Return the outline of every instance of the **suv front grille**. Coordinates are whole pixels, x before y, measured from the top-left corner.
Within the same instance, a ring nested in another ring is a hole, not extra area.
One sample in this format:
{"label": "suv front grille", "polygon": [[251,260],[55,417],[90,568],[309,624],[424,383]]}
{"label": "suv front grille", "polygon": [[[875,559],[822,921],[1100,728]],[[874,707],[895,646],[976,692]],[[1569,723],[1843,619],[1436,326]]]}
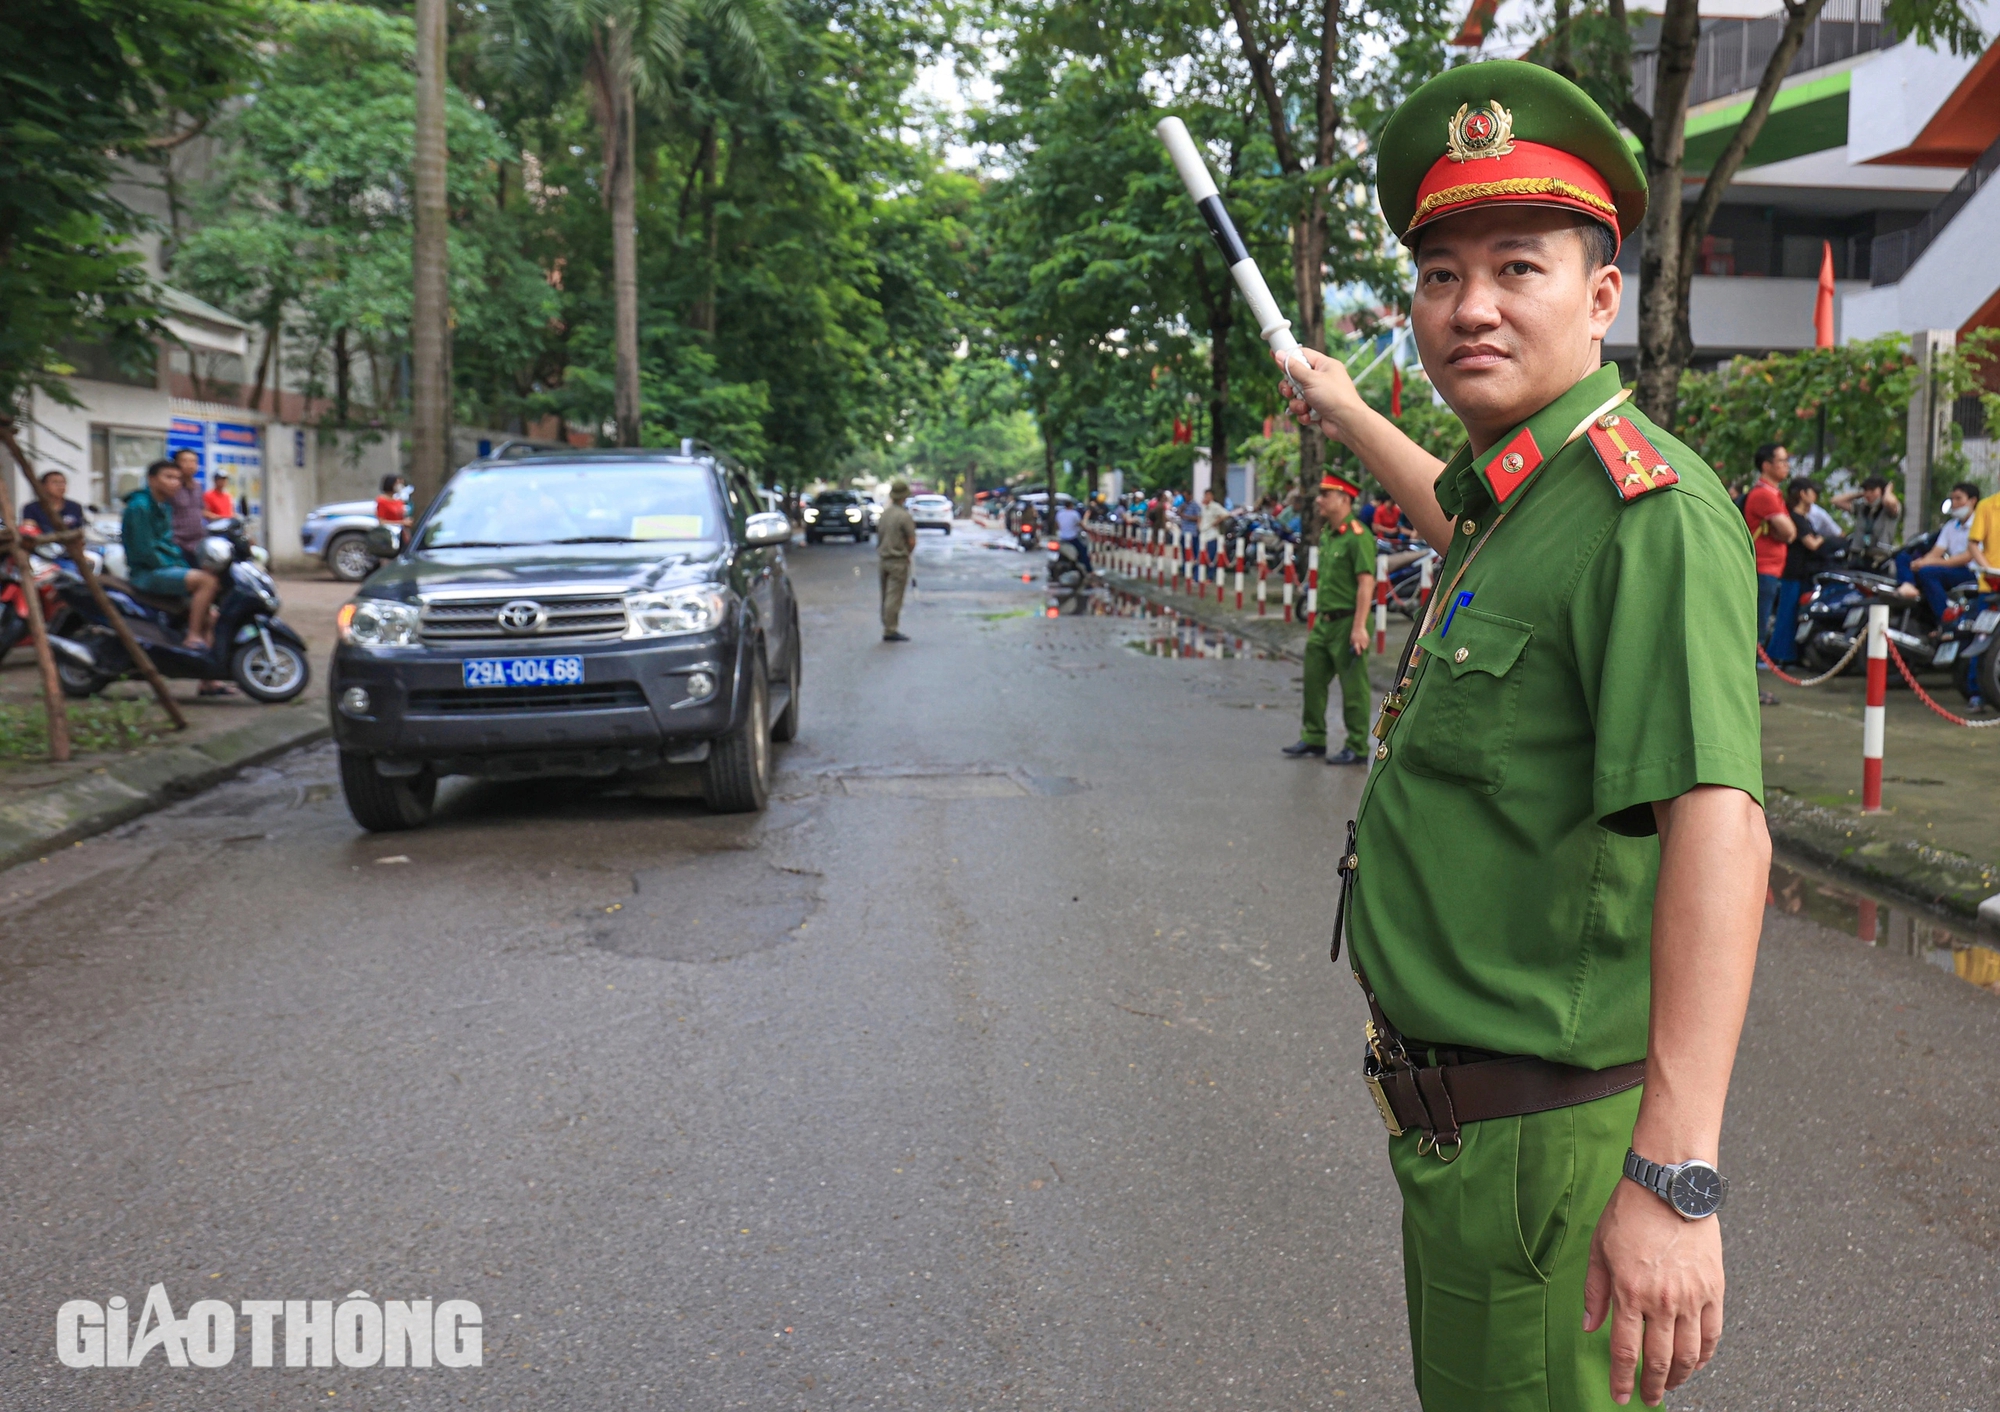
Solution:
{"label": "suv front grille", "polygon": [[629,682],[549,687],[489,688],[413,690],[408,695],[408,714],[427,716],[481,714],[532,711],[574,711],[624,709],[647,706],[647,699],[637,684]]}
{"label": "suv front grille", "polygon": [[[622,638],[628,624],[623,596],[561,597],[537,598],[527,594],[466,599],[437,599],[422,604],[419,631],[428,643],[508,642],[529,645],[539,640],[608,640]],[[507,604],[523,602],[537,603],[546,614],[546,622],[538,631],[522,633],[502,628],[498,615]]]}

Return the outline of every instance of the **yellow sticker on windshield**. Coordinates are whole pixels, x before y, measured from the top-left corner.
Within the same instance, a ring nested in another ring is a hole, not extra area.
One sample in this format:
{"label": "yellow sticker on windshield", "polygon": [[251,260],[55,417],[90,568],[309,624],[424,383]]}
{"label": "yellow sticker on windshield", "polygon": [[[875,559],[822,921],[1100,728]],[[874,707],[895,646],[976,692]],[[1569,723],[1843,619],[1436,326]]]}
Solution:
{"label": "yellow sticker on windshield", "polygon": [[696,514],[635,515],[632,520],[630,538],[638,540],[697,539],[703,537],[703,516]]}

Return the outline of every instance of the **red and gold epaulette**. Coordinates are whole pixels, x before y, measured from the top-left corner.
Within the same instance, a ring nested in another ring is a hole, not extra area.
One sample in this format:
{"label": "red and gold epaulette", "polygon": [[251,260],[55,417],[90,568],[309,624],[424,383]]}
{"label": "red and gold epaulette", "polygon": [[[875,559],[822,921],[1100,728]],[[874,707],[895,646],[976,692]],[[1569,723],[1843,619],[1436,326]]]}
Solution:
{"label": "red and gold epaulette", "polygon": [[1623,501],[1629,501],[1661,487],[1678,483],[1678,475],[1628,416],[1613,411],[1598,418],[1586,434]]}

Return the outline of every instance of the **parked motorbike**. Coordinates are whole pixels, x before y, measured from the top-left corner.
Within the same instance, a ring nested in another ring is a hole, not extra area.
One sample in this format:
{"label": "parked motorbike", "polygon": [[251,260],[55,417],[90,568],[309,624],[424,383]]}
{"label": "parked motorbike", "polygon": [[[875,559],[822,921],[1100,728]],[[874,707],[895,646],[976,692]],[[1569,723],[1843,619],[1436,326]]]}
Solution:
{"label": "parked motorbike", "polygon": [[[188,600],[146,595],[121,579],[104,578],[103,588],[141,646],[163,677],[206,680],[232,679],[252,700],[276,704],[296,698],[311,681],[306,642],[277,616],[280,604],[273,580],[257,562],[240,520],[213,521],[197,555],[199,565],[223,579],[208,649],[185,647]],[[67,654],[57,664],[64,692],[85,698],[136,669],[79,575],[64,569],[58,580],[68,637],[84,654]]]}
{"label": "parked motorbike", "polygon": [[[0,662],[10,650],[27,639],[30,631],[27,604],[12,555],[0,557]],[[41,601],[44,623],[52,633],[60,633],[64,629],[66,612],[55,585],[62,571],[59,546],[42,544],[31,551],[33,579]]]}
{"label": "parked motorbike", "polygon": [[1994,647],[1995,638],[2000,635],[2000,591],[1980,592],[1975,585],[1966,585],[1947,610],[1945,627],[1947,635],[1933,658],[1933,666],[1950,668],[1954,684],[1975,710],[1983,705],[2000,705],[2000,650]]}
{"label": "parked motorbike", "polygon": [[[1889,606],[1888,636],[1913,671],[1948,664],[1933,659],[1950,636],[1923,599],[1904,596],[1894,575],[1855,568],[1839,568],[1818,573],[1801,599],[1796,637],[1803,660],[1815,671],[1826,671],[1844,656],[1857,638],[1865,633],[1868,607],[1880,603]],[[1908,541],[1898,552],[1918,558],[1929,546],[1932,536],[1926,535]],[[1863,670],[1859,653],[1846,670]],[[1954,600],[1963,595],[1964,587],[1954,591]]]}

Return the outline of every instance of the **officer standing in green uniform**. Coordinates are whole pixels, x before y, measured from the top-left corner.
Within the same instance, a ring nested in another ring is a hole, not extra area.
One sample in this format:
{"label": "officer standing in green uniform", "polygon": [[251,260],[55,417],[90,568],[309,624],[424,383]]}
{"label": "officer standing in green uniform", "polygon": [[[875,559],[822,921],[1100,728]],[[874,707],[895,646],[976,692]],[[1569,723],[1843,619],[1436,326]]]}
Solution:
{"label": "officer standing in green uniform", "polygon": [[1433,545],[1449,545],[1436,590],[1376,726],[1373,764],[1342,860],[1342,920],[1371,1015],[1365,1076],[1390,1132],[1390,1158],[1401,1191],[1408,1314],[1417,1391],[1427,1412],[1557,1412],[1661,1398],[1710,1359],[1722,1326],[1719,1131],[1759,935],[1768,868],[1754,671],[1754,563],[1744,525],[1710,467],[1635,408],[1600,350],[1624,292],[1614,253],[1644,216],[1646,183],[1614,124],[1576,87],[1542,67],[1495,60],[1456,68],[1424,85],[1390,118],[1377,148],[1381,207],[1417,263],[1410,321],[1426,372],[1466,429],[1468,442],[1442,466],[1361,401],[1339,363],[1313,351],[1278,358],[1299,394],[1290,406],[1353,450]]}
{"label": "officer standing in green uniform", "polygon": [[[1305,648],[1302,738],[1281,752],[1294,757],[1326,755],[1328,765],[1362,765],[1367,759],[1367,714],[1372,692],[1366,662],[1370,634],[1366,620],[1375,585],[1376,545],[1372,533],[1352,514],[1360,494],[1359,487],[1336,473],[1324,475],[1316,504],[1322,522],[1315,618]],[[1346,738],[1341,750],[1328,755],[1326,721],[1330,682],[1337,677],[1341,684]]]}

